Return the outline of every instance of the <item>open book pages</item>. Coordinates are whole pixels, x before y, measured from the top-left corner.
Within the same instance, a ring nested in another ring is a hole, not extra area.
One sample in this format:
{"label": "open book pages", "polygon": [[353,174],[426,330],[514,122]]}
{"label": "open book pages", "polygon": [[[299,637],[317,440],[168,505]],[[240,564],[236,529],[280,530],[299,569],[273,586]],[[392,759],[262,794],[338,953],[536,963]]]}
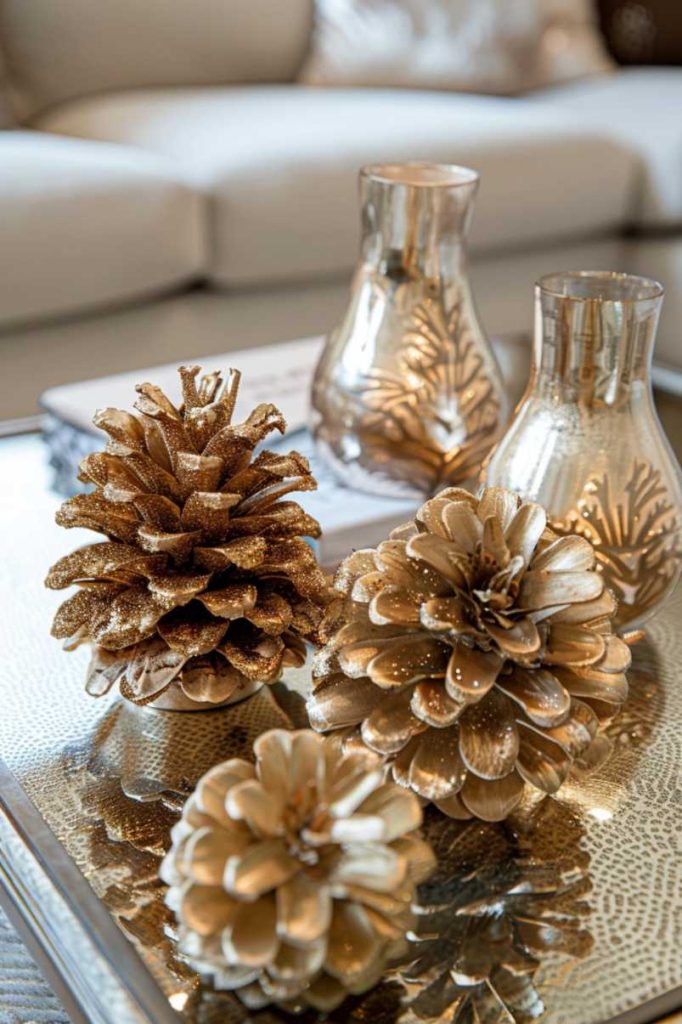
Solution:
{"label": "open book pages", "polygon": [[[287,422],[288,432],[294,432],[307,424],[310,384],[324,341],[322,336],[187,360],[193,365],[199,365],[205,373],[218,370],[224,373],[230,366],[241,370],[241,381],[234,416],[235,423],[244,418],[257,404],[269,402],[277,405]],[[41,397],[41,406],[51,416],[84,432],[102,436],[92,423],[92,417],[96,409],[108,407],[130,409],[135,398],[135,385],[149,380],[162,389],[173,402],[180,399],[180,387],[177,361],[168,364],[126,372],[48,389]]]}

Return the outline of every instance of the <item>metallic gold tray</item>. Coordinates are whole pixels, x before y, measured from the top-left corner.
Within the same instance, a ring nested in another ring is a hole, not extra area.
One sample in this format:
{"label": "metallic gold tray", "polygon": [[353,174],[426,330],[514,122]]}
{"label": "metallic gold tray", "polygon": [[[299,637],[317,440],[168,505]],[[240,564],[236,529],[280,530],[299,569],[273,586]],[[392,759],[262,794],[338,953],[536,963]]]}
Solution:
{"label": "metallic gold tray", "polygon": [[[87,652],[63,653],[48,632],[58,595],[42,590],[44,571],[60,554],[91,538],[58,530],[51,522],[58,501],[48,494],[40,442],[27,438],[0,443],[0,472],[23,497],[20,505],[6,493],[0,500],[3,671],[0,675],[0,895],[34,948],[48,960],[74,1018],[101,1024],[251,1022],[270,1024],[283,1018],[276,1010],[249,1014],[234,996],[214,992],[176,958],[157,868],[180,805],[204,770],[226,756],[248,756],[252,740],[266,727],[302,723],[306,671],[245,703],[213,712],[182,714],[135,708],[115,698],[91,699],[82,691]],[[372,1022],[523,1022],[543,1015],[547,1024],[594,1024],[613,1020],[641,1024],[682,1006],[682,741],[682,590],[678,590],[635,650],[629,702],[610,733],[615,751],[602,770],[573,779],[559,799],[528,804],[506,825],[461,824],[427,812],[425,828],[439,855],[439,870],[420,895],[420,935],[411,969],[390,975],[374,992],[347,1002],[331,1019]]]}

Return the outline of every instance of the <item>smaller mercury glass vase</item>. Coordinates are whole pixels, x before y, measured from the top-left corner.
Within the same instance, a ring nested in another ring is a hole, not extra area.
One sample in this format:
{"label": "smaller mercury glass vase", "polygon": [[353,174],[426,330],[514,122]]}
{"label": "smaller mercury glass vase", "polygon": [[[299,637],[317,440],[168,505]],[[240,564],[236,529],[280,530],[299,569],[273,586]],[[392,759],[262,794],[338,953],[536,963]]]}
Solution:
{"label": "smaller mercury glass vase", "polygon": [[314,378],[312,401],[312,427],[320,453],[344,483],[374,493],[420,498],[449,485],[475,481],[484,458],[499,435],[507,411],[500,374],[476,313],[467,272],[466,239],[479,177],[474,170],[450,165],[403,164],[365,167],[360,174],[363,233],[361,259],[353,281],[350,304],[341,323],[329,337]]}
{"label": "smaller mercury glass vase", "polygon": [[594,542],[599,566],[618,602],[617,623],[629,629],[640,626],[673,589],[682,567],[682,488],[679,466],[665,436],[653,404],[650,376],[651,358],[663,294],[663,286],[652,280],[613,272],[578,272],[548,275],[536,287],[535,339],[529,383],[507,434],[490,456],[484,475],[486,485],[503,485],[543,504],[549,510],[554,530],[582,535]]}

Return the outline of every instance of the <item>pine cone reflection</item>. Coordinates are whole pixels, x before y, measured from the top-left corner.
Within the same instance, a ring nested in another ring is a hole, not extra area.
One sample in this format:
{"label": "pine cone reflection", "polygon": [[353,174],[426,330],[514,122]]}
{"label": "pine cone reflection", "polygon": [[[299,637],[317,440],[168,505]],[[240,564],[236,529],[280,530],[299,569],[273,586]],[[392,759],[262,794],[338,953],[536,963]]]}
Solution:
{"label": "pine cone reflection", "polygon": [[582,830],[567,807],[545,798],[528,821],[497,825],[447,822],[430,814],[425,828],[438,859],[438,867],[430,880],[421,886],[412,962],[400,972],[408,992],[406,1019],[471,1024],[520,1024],[540,1018],[545,1008],[534,979],[543,959],[553,955],[585,956],[593,942],[584,925],[590,908],[583,898],[590,888],[588,855],[578,846]]}
{"label": "pine cone reflection", "polygon": [[586,755],[602,722],[614,716],[627,695],[628,646],[611,631],[615,602],[596,569],[594,548],[584,537],[558,537],[547,525],[546,511],[502,488],[489,488],[478,498],[452,487],[423,505],[415,518],[374,549],[359,550],[347,558],[337,574],[336,587],[344,596],[339,628],[316,658],[315,685],[309,704],[310,723],[321,732],[358,726],[364,743],[390,760],[394,778],[454,818],[502,819],[520,802],[526,783],[547,794],[559,790],[575,761]]}

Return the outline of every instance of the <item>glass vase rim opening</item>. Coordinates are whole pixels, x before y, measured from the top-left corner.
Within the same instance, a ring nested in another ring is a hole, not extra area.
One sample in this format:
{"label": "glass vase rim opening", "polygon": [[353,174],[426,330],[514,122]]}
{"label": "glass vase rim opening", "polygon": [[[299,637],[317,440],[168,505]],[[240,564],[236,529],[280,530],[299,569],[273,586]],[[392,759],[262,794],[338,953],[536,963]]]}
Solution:
{"label": "glass vase rim opening", "polygon": [[422,161],[377,163],[365,165],[360,170],[360,179],[384,185],[438,189],[447,189],[477,186],[480,180],[479,172],[463,165]]}
{"label": "glass vase rim opening", "polygon": [[551,298],[579,303],[596,302],[602,304],[629,305],[663,299],[665,291],[663,285],[655,279],[619,271],[599,270],[582,270],[553,272],[544,275],[537,280],[535,286],[536,294]]}

